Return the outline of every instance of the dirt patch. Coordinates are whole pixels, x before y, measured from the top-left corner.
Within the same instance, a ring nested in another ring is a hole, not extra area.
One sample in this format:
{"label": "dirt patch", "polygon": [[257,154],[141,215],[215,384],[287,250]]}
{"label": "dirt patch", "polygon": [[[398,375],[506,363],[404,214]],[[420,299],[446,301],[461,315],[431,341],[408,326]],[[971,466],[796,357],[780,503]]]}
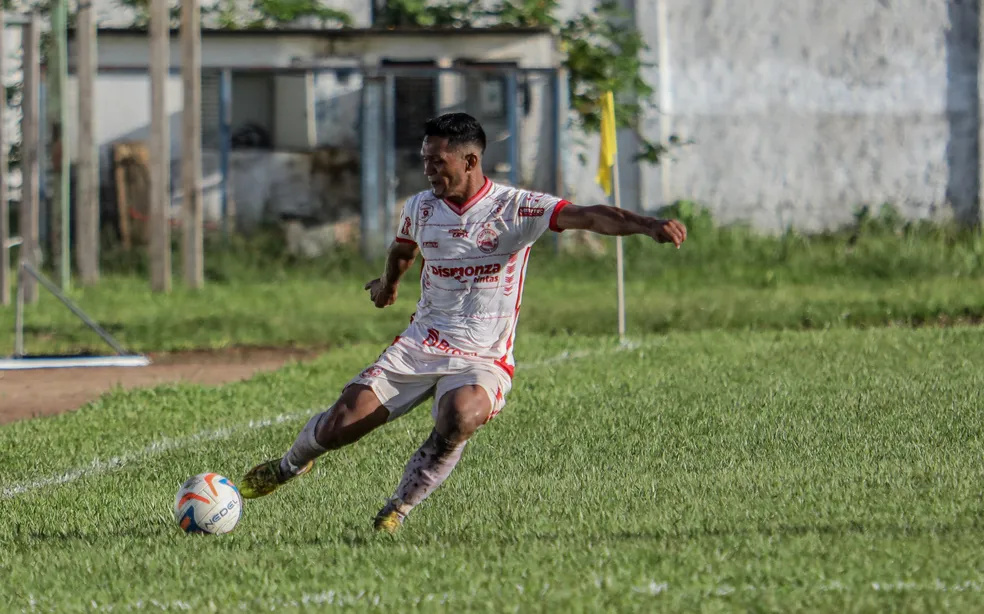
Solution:
{"label": "dirt patch", "polygon": [[321,352],[313,350],[254,348],[235,348],[226,350],[185,352],[149,355],[153,364],[146,367],[108,368],[98,367],[46,369],[16,371],[0,371],[0,424],[17,420],[74,410],[94,400],[115,387],[127,389],[141,388],[179,382],[215,385],[248,379],[259,372],[275,370],[289,363],[311,360]]}

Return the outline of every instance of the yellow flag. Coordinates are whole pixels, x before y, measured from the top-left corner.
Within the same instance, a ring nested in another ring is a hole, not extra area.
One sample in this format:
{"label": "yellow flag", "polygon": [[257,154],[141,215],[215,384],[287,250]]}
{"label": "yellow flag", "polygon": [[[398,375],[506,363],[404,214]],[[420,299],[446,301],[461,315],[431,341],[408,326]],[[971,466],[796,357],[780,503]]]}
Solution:
{"label": "yellow flag", "polygon": [[612,167],[615,163],[617,151],[613,93],[609,91],[601,97],[601,142],[599,164],[596,180],[603,188],[606,194],[610,196],[612,192]]}

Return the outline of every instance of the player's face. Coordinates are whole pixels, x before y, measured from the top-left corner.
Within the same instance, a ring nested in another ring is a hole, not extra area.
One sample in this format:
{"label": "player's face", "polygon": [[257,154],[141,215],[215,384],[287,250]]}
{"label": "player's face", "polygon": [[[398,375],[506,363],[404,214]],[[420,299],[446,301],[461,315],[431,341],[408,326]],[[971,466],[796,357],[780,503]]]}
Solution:
{"label": "player's face", "polygon": [[464,186],[468,167],[466,153],[462,148],[453,150],[448,147],[447,139],[442,137],[425,137],[421,151],[425,174],[436,197],[441,198],[453,197]]}

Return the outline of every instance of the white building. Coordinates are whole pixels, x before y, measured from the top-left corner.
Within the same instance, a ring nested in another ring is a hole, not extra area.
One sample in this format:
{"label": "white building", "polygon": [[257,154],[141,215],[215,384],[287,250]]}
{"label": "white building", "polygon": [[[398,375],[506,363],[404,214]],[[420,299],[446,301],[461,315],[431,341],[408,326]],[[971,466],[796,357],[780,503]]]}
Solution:
{"label": "white building", "polygon": [[[409,67],[514,67],[522,69],[551,69],[561,62],[555,38],[546,31],[506,29],[409,32],[377,29],[202,32],[202,118],[207,220],[217,220],[221,212],[220,159],[220,90],[224,71],[231,84],[231,107],[227,118],[232,144],[229,154],[229,193],[241,228],[291,215],[329,222],[359,211],[360,116],[364,75]],[[505,128],[504,80],[500,73],[435,73],[395,77],[397,160],[397,208],[404,197],[424,187],[417,157],[423,121],[440,112],[465,109],[481,118],[490,136],[489,170],[493,172],[509,158],[499,136]],[[98,33],[98,74],[95,90],[96,130],[102,181],[110,185],[118,178],[112,153],[118,143],[147,143],[150,116],[149,49],[147,31],[128,29],[100,29]],[[524,139],[520,149],[523,183],[548,190],[555,174],[548,144],[554,144],[549,73],[525,78],[519,94],[524,106],[517,119]],[[167,86],[175,218],[180,204],[180,172],[182,92],[180,39],[176,30],[170,38],[170,75]],[[74,73],[69,80],[69,118],[76,117],[76,90]],[[73,159],[77,155],[74,121],[68,131]],[[104,197],[104,210],[115,210],[115,199]],[[130,194],[133,208],[144,204]],[[74,59],[74,43],[70,41],[69,56]]]}

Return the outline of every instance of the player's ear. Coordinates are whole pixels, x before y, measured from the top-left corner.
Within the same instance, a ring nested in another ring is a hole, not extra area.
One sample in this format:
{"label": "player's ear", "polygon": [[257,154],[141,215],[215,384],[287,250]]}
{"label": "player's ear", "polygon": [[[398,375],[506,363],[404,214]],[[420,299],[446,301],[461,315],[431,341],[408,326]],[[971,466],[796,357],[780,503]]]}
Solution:
{"label": "player's ear", "polygon": [[470,171],[478,166],[479,161],[479,157],[476,153],[472,152],[468,152],[465,156],[466,166],[466,170]]}

